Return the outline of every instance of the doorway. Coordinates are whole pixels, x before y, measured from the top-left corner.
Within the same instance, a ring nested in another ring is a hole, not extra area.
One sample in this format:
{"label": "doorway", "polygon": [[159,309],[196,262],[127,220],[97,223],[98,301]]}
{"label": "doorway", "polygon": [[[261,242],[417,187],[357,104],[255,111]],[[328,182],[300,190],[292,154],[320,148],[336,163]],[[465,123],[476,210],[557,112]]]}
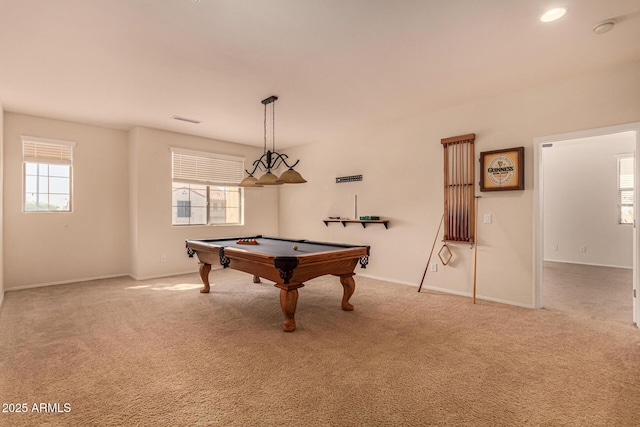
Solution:
{"label": "doorway", "polygon": [[[545,298],[567,298],[564,308],[581,310],[586,309],[598,310],[598,304],[590,304],[588,298],[598,301],[606,291],[599,287],[603,277],[618,277],[617,281],[630,279],[631,284],[618,299],[617,304],[625,304],[633,322],[638,324],[638,300],[633,295],[638,293],[638,230],[634,223],[624,225],[618,222],[629,220],[616,217],[618,208],[616,189],[619,157],[640,152],[640,123],[624,125],[556,135],[534,139],[535,220],[534,303],[536,308],[546,307]],[[575,294],[569,292],[570,280],[565,281],[562,293],[545,293],[545,279],[559,278],[574,279],[576,283]],[[636,195],[638,186],[638,162],[635,162],[633,188]],[[593,313],[599,317],[607,316],[603,313]],[[632,212],[637,213],[637,201]],[[576,296],[585,297],[580,302]],[[593,283],[587,283],[593,277]]]}

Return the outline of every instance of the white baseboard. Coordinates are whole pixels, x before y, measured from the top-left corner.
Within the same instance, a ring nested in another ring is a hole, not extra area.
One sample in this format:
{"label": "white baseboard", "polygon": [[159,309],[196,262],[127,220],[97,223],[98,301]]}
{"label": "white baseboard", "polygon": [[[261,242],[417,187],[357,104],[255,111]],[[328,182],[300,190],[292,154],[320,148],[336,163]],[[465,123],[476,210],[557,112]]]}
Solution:
{"label": "white baseboard", "polygon": [[356,269],[356,272],[357,276],[360,276],[377,280],[381,281],[385,281],[395,283],[411,286],[415,287],[419,287],[417,283],[402,281],[396,280],[398,279],[393,279],[365,274],[358,273]]}
{"label": "white baseboard", "polygon": [[[176,276],[180,275],[197,273],[199,271],[197,270],[188,270],[190,271],[176,272],[163,274],[159,275],[147,276],[139,276],[141,277],[131,274],[127,274],[128,277],[130,277],[135,280],[140,281],[145,280],[149,280],[161,278]],[[212,268],[213,271],[216,268]]]}
{"label": "white baseboard", "polygon": [[113,278],[129,276],[127,273],[120,273],[122,274],[105,275],[86,278],[80,278],[61,281],[41,283],[34,284],[14,287],[7,288],[5,291],[12,291],[29,289],[43,287],[75,283],[92,281],[97,280]]}
{"label": "white baseboard", "polygon": [[[508,300],[484,296],[480,295],[476,295],[476,299],[484,300],[509,305],[532,309],[535,307],[530,304],[525,304]],[[473,297],[472,293],[451,290],[449,289],[432,286],[423,285],[422,289],[426,289],[444,293],[462,296],[471,298]],[[363,277],[384,281],[406,285],[418,288],[419,285],[415,283],[402,281],[364,274],[357,274]]]}
{"label": "white baseboard", "polygon": [[[110,275],[106,275],[84,278],[80,278],[61,281],[41,283],[8,288],[4,291],[13,291],[60,285],[85,282],[104,279],[123,277],[129,277],[137,281],[146,280],[189,274],[197,273],[199,270],[188,270],[190,271],[176,272],[159,275],[139,277],[129,273],[125,273]],[[213,267],[212,270],[220,269],[223,267],[217,268]],[[3,300],[3,295],[0,299]]]}
{"label": "white baseboard", "polygon": [[562,263],[580,265],[585,265],[601,267],[617,268],[626,269],[631,269],[634,267],[630,266],[611,265],[605,264],[591,263],[581,262],[571,261],[559,260],[545,259],[542,261],[547,262]]}

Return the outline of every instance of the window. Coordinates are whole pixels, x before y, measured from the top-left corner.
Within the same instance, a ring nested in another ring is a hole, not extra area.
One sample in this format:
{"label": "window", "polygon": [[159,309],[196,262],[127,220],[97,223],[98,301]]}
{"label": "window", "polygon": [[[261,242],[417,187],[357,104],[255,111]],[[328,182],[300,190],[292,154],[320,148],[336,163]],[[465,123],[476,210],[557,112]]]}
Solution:
{"label": "window", "polygon": [[177,206],[178,208],[177,213],[177,217],[180,218],[190,218],[191,216],[191,201],[177,200]]}
{"label": "window", "polygon": [[624,155],[618,157],[617,161],[618,171],[618,220],[619,224],[633,224],[634,218],[634,155]]}
{"label": "window", "polygon": [[206,185],[186,184],[178,182],[173,182],[173,201],[172,205],[173,217],[172,225],[185,225],[208,224],[206,212],[208,194],[208,189]]}
{"label": "window", "polygon": [[243,191],[238,185],[242,179],[244,172],[244,158],[172,148],[172,225],[241,225],[243,221]]}
{"label": "window", "polygon": [[23,147],[23,185],[24,191],[23,212],[46,211],[71,212],[72,161],[74,142],[62,141],[33,137],[21,136]]}

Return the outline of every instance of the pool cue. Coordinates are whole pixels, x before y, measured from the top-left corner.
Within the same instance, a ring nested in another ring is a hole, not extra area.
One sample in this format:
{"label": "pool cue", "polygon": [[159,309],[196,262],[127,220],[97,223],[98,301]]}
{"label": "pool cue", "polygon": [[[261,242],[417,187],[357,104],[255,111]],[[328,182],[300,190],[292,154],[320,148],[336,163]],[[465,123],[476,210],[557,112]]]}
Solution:
{"label": "pool cue", "polygon": [[471,208],[471,190],[468,183],[470,180],[470,170],[469,166],[470,152],[470,144],[466,144],[466,153],[467,164],[464,170],[464,179],[463,186],[464,184],[465,210],[465,222],[466,226],[465,235],[465,239],[467,242],[470,238],[470,225],[469,223],[470,219],[469,212]]}
{"label": "pool cue", "polygon": [[447,150],[450,158],[451,159],[447,161],[450,163],[448,169],[448,177],[449,203],[447,215],[448,217],[447,240],[453,240],[454,220],[454,215],[455,203],[453,181],[454,168],[453,165],[453,158],[451,155],[451,148],[447,146]]}
{"label": "pool cue", "polygon": [[458,150],[458,143],[452,144],[454,164],[453,171],[454,172],[452,180],[454,193],[454,225],[453,240],[458,242],[459,236],[459,198],[458,177],[459,173]]}
{"label": "pool cue", "polygon": [[451,188],[449,177],[449,163],[448,146],[444,145],[444,181],[445,185],[444,200],[444,212],[447,216],[447,222],[445,225],[445,232],[444,230],[445,239],[449,238],[450,234],[449,229],[450,229],[451,219]]}
{"label": "pool cue", "polygon": [[464,158],[464,150],[465,146],[461,142],[459,149],[460,153],[459,154],[459,185],[460,204],[459,213],[459,240],[464,242],[465,238],[465,233],[464,212],[465,206],[463,178],[464,174],[464,166],[463,162]]}
{"label": "pool cue", "polygon": [[450,145],[451,157],[451,179],[450,183],[452,195],[451,216],[450,234],[449,239],[455,241],[457,238],[457,193],[455,185],[455,179],[457,172],[457,164],[455,154],[455,144]]}
{"label": "pool cue", "polygon": [[460,170],[459,183],[461,204],[460,211],[460,240],[465,242],[465,236],[466,234],[465,229],[466,223],[464,218],[464,214],[466,206],[464,180],[465,168],[464,164],[464,160],[465,144],[461,143],[460,146]]}
{"label": "pool cue", "polygon": [[460,184],[459,182],[460,190],[461,205],[460,214],[460,240],[465,242],[466,238],[466,229],[468,225],[465,220],[465,213],[466,205],[465,190],[464,181],[465,173],[464,158],[466,146],[465,144],[461,144],[460,149]]}
{"label": "pool cue", "polygon": [[452,153],[452,160],[453,164],[452,169],[452,177],[451,182],[452,186],[453,198],[454,201],[452,210],[453,220],[452,240],[457,241],[458,231],[458,193],[456,185],[457,181],[458,168],[457,157],[457,145],[453,143],[451,147]]}
{"label": "pool cue", "polygon": [[420,292],[423,285],[424,280],[426,276],[430,262],[435,245],[444,219],[444,213],[443,213],[438,229],[435,236],[434,240],[428,259],[426,267],[423,274],[422,279],[419,286],[418,292]]}
{"label": "pool cue", "polygon": [[477,303],[476,302],[476,288],[477,266],[477,256],[478,236],[477,232],[478,214],[478,199],[482,196],[475,196],[475,200],[474,231],[474,263],[473,286],[473,304]]}
{"label": "pool cue", "polygon": [[357,195],[358,194],[354,195],[354,220],[358,220],[357,207]]}

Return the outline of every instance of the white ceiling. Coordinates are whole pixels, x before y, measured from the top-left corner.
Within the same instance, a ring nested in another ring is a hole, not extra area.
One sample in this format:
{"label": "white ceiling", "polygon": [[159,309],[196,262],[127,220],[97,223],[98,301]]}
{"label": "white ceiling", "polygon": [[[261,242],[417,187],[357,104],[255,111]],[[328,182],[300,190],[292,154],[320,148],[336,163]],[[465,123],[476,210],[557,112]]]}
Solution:
{"label": "white ceiling", "polygon": [[[139,125],[261,146],[263,142],[263,98],[276,94],[276,140],[279,148],[319,141],[410,115],[422,113],[530,87],[616,64],[640,59],[640,0],[200,0],[18,0],[0,0],[0,100],[5,110],[124,129]],[[563,4],[569,10],[561,20],[543,25],[538,18],[547,8]],[[600,36],[593,33],[592,26],[611,17],[618,21],[613,30]],[[173,114],[203,121],[198,125],[171,120]]]}

